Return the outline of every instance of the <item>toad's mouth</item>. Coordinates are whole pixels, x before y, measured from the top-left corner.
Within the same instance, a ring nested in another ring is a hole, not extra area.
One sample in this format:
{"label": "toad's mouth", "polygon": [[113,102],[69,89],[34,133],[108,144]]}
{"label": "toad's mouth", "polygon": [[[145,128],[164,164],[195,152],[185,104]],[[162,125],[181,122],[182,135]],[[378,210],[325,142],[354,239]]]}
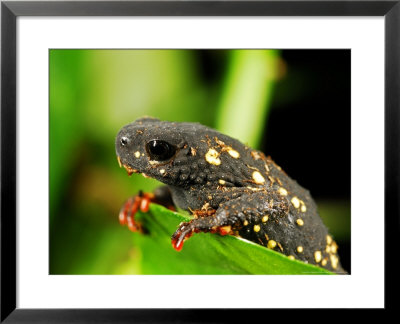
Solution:
{"label": "toad's mouth", "polygon": [[143,173],[136,169],[134,169],[128,165],[122,163],[120,158],[121,157],[117,156],[117,160],[120,167],[120,168],[124,167],[128,174],[128,176],[130,176],[134,173],[142,174],[145,178],[149,178],[149,176]]}
{"label": "toad's mouth", "polygon": [[126,170],[129,176],[130,176],[134,173],[141,173],[136,169],[134,169],[129,166],[130,165],[123,164],[120,157],[118,156],[117,155],[117,160],[120,167],[120,168],[124,167]]}

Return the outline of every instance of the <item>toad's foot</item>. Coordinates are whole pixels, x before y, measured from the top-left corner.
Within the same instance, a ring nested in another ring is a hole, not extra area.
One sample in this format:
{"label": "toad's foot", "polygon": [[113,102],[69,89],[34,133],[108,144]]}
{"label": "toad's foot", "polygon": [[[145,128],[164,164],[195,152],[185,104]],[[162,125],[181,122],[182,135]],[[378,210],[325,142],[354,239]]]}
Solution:
{"label": "toad's foot", "polygon": [[172,245],[175,250],[179,251],[182,249],[184,241],[189,238],[195,233],[204,232],[218,233],[221,235],[226,235],[233,234],[232,225],[227,225],[220,221],[220,218],[210,214],[214,213],[205,213],[209,216],[202,217],[205,214],[201,211],[194,211],[194,214],[201,217],[187,222],[181,223],[176,231],[171,238]]}
{"label": "toad's foot", "polygon": [[147,212],[149,208],[149,204],[154,200],[154,194],[150,193],[144,193],[140,191],[138,195],[129,198],[124,204],[121,209],[119,213],[119,220],[121,225],[125,225],[133,232],[142,232],[142,228],[140,224],[135,221],[135,215],[139,210],[143,212]]}
{"label": "toad's foot", "polygon": [[124,204],[121,209],[119,213],[119,220],[121,225],[125,225],[133,232],[143,232],[141,224],[135,221],[135,215],[139,210],[143,212],[148,212],[150,203],[156,203],[162,205],[171,210],[175,211],[169,190],[166,186],[157,188],[153,193],[144,193],[141,191],[135,196],[130,197]]}

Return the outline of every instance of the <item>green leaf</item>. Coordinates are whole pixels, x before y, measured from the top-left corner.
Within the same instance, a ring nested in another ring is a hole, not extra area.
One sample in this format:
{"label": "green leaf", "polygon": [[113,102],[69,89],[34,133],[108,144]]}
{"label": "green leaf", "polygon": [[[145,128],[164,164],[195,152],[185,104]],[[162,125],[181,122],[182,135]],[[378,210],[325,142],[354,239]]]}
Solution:
{"label": "green leaf", "polygon": [[136,220],[142,223],[148,234],[133,233],[134,243],[138,253],[135,254],[143,274],[333,274],[322,268],[291,259],[284,255],[252,242],[232,236],[222,236],[218,234],[202,233],[195,234],[185,242],[182,251],[178,252],[174,250],[171,244],[171,236],[181,222],[190,220],[189,216],[177,213],[155,204],[151,204],[149,213],[140,213],[136,216]]}

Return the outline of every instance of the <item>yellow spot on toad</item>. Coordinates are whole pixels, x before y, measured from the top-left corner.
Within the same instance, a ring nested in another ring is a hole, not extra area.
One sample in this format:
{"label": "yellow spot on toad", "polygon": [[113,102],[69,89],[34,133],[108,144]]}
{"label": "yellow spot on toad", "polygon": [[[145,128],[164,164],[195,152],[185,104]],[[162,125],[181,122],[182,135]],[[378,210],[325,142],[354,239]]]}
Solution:
{"label": "yellow spot on toad", "polygon": [[320,262],[322,258],[322,254],[321,251],[315,251],[314,256],[315,261],[318,263]]}
{"label": "yellow spot on toad", "polygon": [[229,155],[234,158],[237,159],[241,156],[240,155],[239,152],[231,148],[229,148],[228,151]]}
{"label": "yellow spot on toad", "polygon": [[255,232],[259,232],[261,228],[260,229],[260,225],[254,225],[254,229],[253,227],[254,231]]}
{"label": "yellow spot on toad", "polygon": [[289,255],[288,258],[291,260],[295,260],[295,257],[293,255]]}
{"label": "yellow spot on toad", "polygon": [[302,246],[298,246],[297,248],[297,252],[300,253],[304,252],[303,251],[303,247]]}
{"label": "yellow spot on toad", "polygon": [[264,223],[268,221],[268,215],[264,215],[266,216],[263,216],[262,221]]}
{"label": "yellow spot on toad", "polygon": [[302,203],[301,210],[301,212],[306,212],[307,209],[304,203]]}
{"label": "yellow spot on toad", "polygon": [[226,226],[223,226],[219,228],[219,230],[220,234],[225,235],[226,235],[230,233],[231,233],[232,229],[230,225]]}
{"label": "yellow spot on toad", "polygon": [[331,251],[332,253],[336,253],[338,248],[338,247],[336,243],[337,242],[333,242],[331,246]]}
{"label": "yellow spot on toad", "polygon": [[328,259],[326,258],[324,258],[321,263],[322,266],[326,266],[328,261]]}
{"label": "yellow spot on toad", "polygon": [[251,190],[254,191],[261,191],[265,189],[261,188],[256,188],[248,186],[246,188]]}
{"label": "yellow spot on toad", "polygon": [[260,172],[256,171],[254,171],[252,175],[252,177],[256,184],[261,184],[265,183],[265,179],[261,174]]}
{"label": "yellow spot on toad", "polygon": [[246,219],[243,223],[244,226],[247,226],[248,225],[248,221]]}
{"label": "yellow spot on toad", "polygon": [[162,176],[165,172],[165,169],[160,169],[159,171]]}
{"label": "yellow spot on toad", "polygon": [[268,248],[272,249],[276,247],[277,244],[276,241],[272,240],[269,240],[267,245],[268,247]]}
{"label": "yellow spot on toad", "polygon": [[303,220],[299,218],[299,219],[296,220],[297,225],[299,226],[303,226],[304,225],[304,221]]}
{"label": "yellow spot on toad", "polygon": [[298,198],[297,197],[293,197],[291,200],[291,202],[295,208],[299,208],[300,206],[300,202]]}
{"label": "yellow spot on toad", "polygon": [[206,154],[205,157],[206,161],[210,164],[215,165],[219,165],[221,164],[221,160],[219,158],[219,154],[216,150],[211,148]]}
{"label": "yellow spot on toad", "polygon": [[203,210],[207,210],[209,208],[209,204],[207,201],[202,207],[201,209]]}
{"label": "yellow spot on toad", "polygon": [[225,183],[225,180],[221,180],[223,179],[219,180],[219,184],[224,185],[225,185],[226,181]]}
{"label": "yellow spot on toad", "polygon": [[139,151],[136,151],[134,154],[135,157],[138,158],[139,158],[141,154],[140,153]]}
{"label": "yellow spot on toad", "polygon": [[282,187],[281,186],[278,190],[279,194],[283,196],[287,196],[288,193],[286,189]]}
{"label": "yellow spot on toad", "polygon": [[332,242],[333,241],[331,236],[329,235],[326,236],[326,241],[329,246]]}
{"label": "yellow spot on toad", "polygon": [[335,255],[331,255],[330,258],[333,270],[334,269],[336,269],[338,265],[338,261],[339,261],[337,256]]}

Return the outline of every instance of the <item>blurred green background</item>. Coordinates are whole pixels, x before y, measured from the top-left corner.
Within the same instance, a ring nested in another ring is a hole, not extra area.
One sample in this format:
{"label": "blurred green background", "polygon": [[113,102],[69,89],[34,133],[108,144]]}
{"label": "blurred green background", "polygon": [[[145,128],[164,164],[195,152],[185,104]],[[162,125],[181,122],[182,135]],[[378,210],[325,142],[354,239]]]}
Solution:
{"label": "blurred green background", "polygon": [[[345,51],[214,50],[55,50],[50,50],[50,248],[50,274],[141,274],[140,254],[128,229],[119,225],[118,212],[123,202],[140,189],[150,191],[160,184],[154,180],[135,175],[129,178],[124,170],[118,167],[114,147],[115,136],[121,127],[146,114],[164,120],[198,122],[213,127],[271,155],[274,160],[316,198],[322,217],[339,243],[343,266],[349,270],[350,261],[350,53]],[[335,175],[325,164],[330,158],[323,154],[333,140],[342,153],[336,151],[334,155],[344,161],[344,168],[341,172],[342,183],[335,183]],[[304,153],[300,156],[291,148],[302,139],[300,133],[309,134],[300,145]],[[337,125],[333,119],[319,115],[323,106],[323,113],[339,115],[342,125]],[[321,97],[320,77],[326,80],[327,97]],[[321,73],[321,62],[325,62],[330,73]],[[329,180],[320,185],[313,183],[322,177]],[[330,125],[341,131],[330,135]],[[311,110],[313,97],[316,103],[316,110]],[[320,60],[324,56],[328,62]]]}

